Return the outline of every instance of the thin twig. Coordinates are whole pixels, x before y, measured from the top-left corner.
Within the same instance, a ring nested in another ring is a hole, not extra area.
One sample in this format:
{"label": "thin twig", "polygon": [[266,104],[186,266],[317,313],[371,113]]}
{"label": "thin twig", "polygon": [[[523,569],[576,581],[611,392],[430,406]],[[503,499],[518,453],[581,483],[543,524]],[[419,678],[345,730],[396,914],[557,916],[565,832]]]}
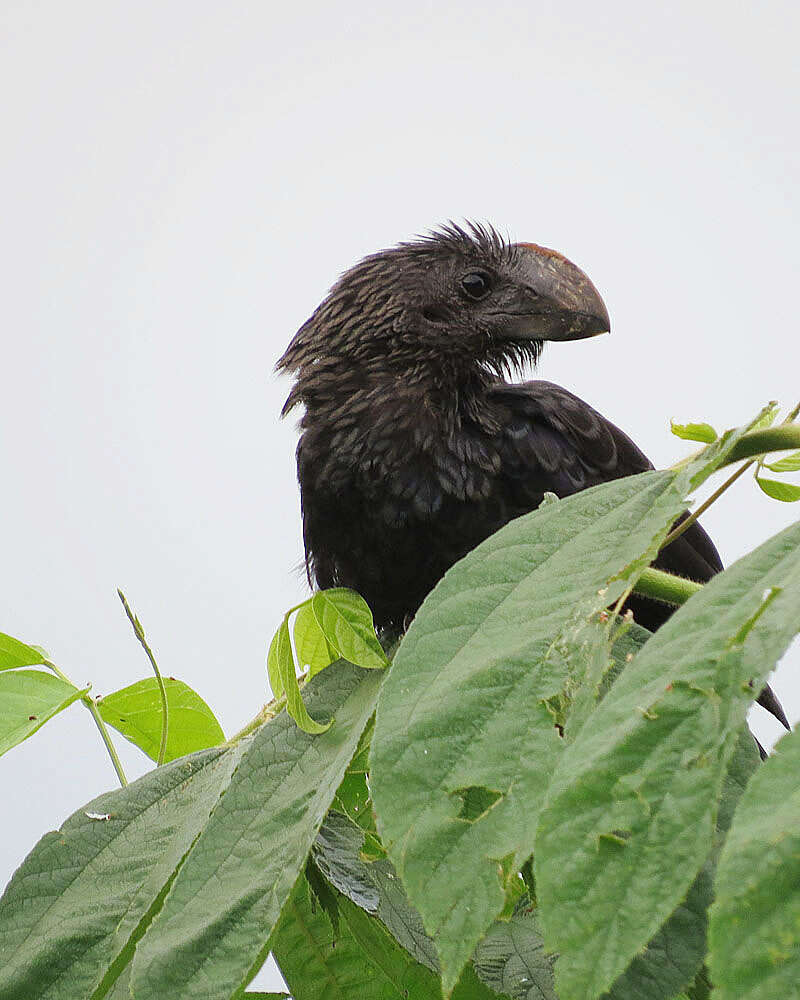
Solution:
{"label": "thin twig", "polygon": [[148,656],[156,677],[160,693],[162,706],[162,719],[161,738],[157,762],[159,766],[165,762],[168,733],[168,707],[166,690],[163,679],[153,654],[146,640],[143,628],[137,617],[132,612],[122,591],[118,587],[117,592],[129,621],[133,627],[134,633]]}
{"label": "thin twig", "polygon": [[274,700],[263,707],[256,716],[234,735],[230,739],[226,741],[227,745],[234,745],[257,729],[264,723],[275,717],[282,711],[286,704],[286,694]]}
{"label": "thin twig", "polygon": [[667,535],[661,547],[665,548],[684,533],[720,496],[746,471],[753,465],[756,460],[752,459],[745,463],[732,475],[694,511],[682,522]]}
{"label": "thin twig", "polygon": [[[111,760],[121,785],[126,786],[128,782],[121,763],[108,731],[98,709],[96,700],[87,694],[81,696],[80,700],[92,715]],[[54,663],[45,659],[42,663],[50,669],[61,679],[72,686],[77,687]]]}

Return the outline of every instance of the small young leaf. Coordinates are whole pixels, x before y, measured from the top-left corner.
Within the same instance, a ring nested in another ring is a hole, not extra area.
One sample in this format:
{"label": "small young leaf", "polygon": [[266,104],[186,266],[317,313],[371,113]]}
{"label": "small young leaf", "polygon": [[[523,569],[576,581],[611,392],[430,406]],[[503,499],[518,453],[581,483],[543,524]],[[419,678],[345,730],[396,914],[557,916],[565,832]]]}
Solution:
{"label": "small young leaf", "polygon": [[4,633],[0,633],[0,670],[34,665],[43,663],[45,656],[43,652]]}
{"label": "small young leaf", "polygon": [[[281,671],[278,658],[279,650],[279,640],[281,635],[282,629],[287,628],[285,619],[274,635],[269,648],[267,663],[269,682],[273,698],[278,699],[284,694],[284,690]],[[289,646],[289,651],[291,656],[291,650]]]}
{"label": "small young leaf", "polygon": [[792,484],[756,476],[756,481],[764,493],[774,499],[785,502],[795,502],[800,500],[800,487]]}
{"label": "small young leaf", "polygon": [[34,670],[17,670],[0,673],[0,756],[4,753],[30,736],[46,722],[86,693],[90,688],[79,689],[58,677],[44,671]]}
{"label": "small young leaf", "polygon": [[353,591],[343,588],[334,588],[317,592],[312,599],[312,609],[318,623],[327,640],[336,650],[341,657],[363,668],[383,668],[389,663],[376,636],[371,611],[362,597]]}
{"label": "small young leaf", "polygon": [[[160,746],[162,719],[162,703],[157,679],[153,677],[142,680],[106,696],[98,702],[98,709],[102,718],[153,759],[157,760]],[[225,740],[223,731],[210,708],[201,697],[183,682],[172,678],[164,678],[169,714],[169,728],[165,762],[220,744]]]}
{"label": "small young leaf", "polygon": [[288,622],[284,619],[273,642],[275,649],[275,658],[281,690],[285,691],[287,700],[287,711],[300,729],[309,734],[315,734],[324,732],[330,727],[332,720],[324,724],[316,722],[309,714],[303,701],[298,682],[292,653]]}
{"label": "small young leaf", "polygon": [[315,615],[311,606],[310,600],[299,607],[294,624],[294,640],[297,657],[301,669],[308,669],[309,680],[339,657],[330,648],[324,633],[318,623]]}
{"label": "small young leaf", "polygon": [[714,428],[709,423],[695,423],[681,424],[671,419],[671,432],[675,435],[682,439],[708,443],[712,443],[717,439],[718,435]]}
{"label": "small young leaf", "polygon": [[764,467],[774,472],[781,473],[800,471],[800,450],[772,463],[763,463]]}
{"label": "small young leaf", "polygon": [[749,428],[750,431],[765,429],[772,426],[780,408],[778,402],[773,400],[766,404],[759,415],[751,424]]}

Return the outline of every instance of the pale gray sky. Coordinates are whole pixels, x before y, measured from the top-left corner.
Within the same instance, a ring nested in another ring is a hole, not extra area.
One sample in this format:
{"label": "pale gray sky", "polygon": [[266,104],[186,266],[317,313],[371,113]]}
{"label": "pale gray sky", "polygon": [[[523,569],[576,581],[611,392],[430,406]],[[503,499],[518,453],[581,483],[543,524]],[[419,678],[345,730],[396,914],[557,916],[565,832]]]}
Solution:
{"label": "pale gray sky", "polygon": [[[230,734],[254,714],[265,698],[265,647],[284,609],[305,594],[294,461],[295,430],[277,419],[288,386],[271,375],[275,359],[339,273],[362,255],[453,217],[489,220],[514,237],[557,247],[588,271],[609,305],[613,336],[547,348],[539,371],[580,394],[629,432],[658,465],[671,464],[689,447],[668,434],[669,417],[707,419],[721,426],[742,422],[771,397],[791,406],[800,392],[797,343],[799,8],[795,2],[561,3],[381,3],[19,2],[5,0],[0,15],[3,227],[0,234],[4,374],[0,405],[0,460],[3,476],[0,629],[47,648],[66,673],[103,694],[149,674],[114,594],[121,585],[142,619],[163,670],[185,680],[205,696]],[[115,780],[88,714],[76,706],[0,760],[0,795],[7,808],[0,847],[1,884],[40,835]],[[747,480],[704,519],[728,563],[798,517],[798,509],[766,500]],[[791,718],[800,718],[800,649],[793,647],[774,682]],[[132,776],[148,767],[136,750],[122,749]],[[776,731],[758,720],[758,731],[768,742]]]}

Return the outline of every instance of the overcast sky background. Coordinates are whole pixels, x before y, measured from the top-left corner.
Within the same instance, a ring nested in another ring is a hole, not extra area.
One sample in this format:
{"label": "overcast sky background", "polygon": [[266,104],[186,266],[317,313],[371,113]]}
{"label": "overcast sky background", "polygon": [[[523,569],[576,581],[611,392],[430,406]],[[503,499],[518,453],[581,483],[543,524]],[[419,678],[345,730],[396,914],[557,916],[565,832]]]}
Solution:
{"label": "overcast sky background", "polygon": [[[363,255],[451,218],[489,220],[514,237],[559,248],[588,272],[607,301],[613,336],[547,348],[539,372],[576,392],[629,432],[658,465],[671,464],[691,447],[669,435],[669,417],[707,419],[721,427],[741,423],[773,397],[789,407],[798,398],[798,115],[798,3],[503,3],[305,4],[174,2],[3,2],[0,7],[2,328],[0,630],[45,647],[68,675],[104,694],[149,674],[115,595],[120,585],[142,620],[163,671],[185,680],[208,700],[229,735],[253,716],[266,698],[265,652],[284,609],[304,597],[293,422],[278,421],[288,384],[271,374],[276,358],[339,273]],[[0,885],[38,838],[116,780],[88,713],[74,706],[0,761],[0,796],[7,807],[0,842]],[[767,500],[747,478],[703,519],[729,563],[798,517],[798,508]],[[773,684],[793,720],[800,718],[800,648],[794,646]],[[129,777],[144,773],[150,762],[119,740]],[[778,730],[757,718],[757,733],[772,743]]]}

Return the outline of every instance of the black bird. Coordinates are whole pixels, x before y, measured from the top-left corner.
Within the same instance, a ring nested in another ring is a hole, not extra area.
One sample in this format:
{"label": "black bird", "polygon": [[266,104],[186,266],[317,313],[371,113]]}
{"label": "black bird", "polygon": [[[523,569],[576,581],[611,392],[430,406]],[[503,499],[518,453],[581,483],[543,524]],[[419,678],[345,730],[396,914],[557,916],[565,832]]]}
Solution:
{"label": "black bird", "polygon": [[[450,225],[425,237],[369,256],[345,273],[295,336],[276,367],[297,376],[282,413],[304,404],[297,455],[307,572],[311,585],[350,587],[366,597],[379,629],[400,632],[447,568],[508,521],[539,506],[546,491],[563,497],[602,482],[652,469],[652,464],[626,434],[569,391],[545,381],[509,382],[505,377],[538,360],[544,342],[582,339],[610,330],[607,308],[589,278],[563,255],[535,244],[506,242],[491,227]],[[656,567],[703,583],[723,568],[718,551],[696,522],[658,556]],[[635,596],[630,601],[637,622],[654,631],[675,609]],[[765,688],[761,702],[786,725],[785,717],[772,692]]]}

